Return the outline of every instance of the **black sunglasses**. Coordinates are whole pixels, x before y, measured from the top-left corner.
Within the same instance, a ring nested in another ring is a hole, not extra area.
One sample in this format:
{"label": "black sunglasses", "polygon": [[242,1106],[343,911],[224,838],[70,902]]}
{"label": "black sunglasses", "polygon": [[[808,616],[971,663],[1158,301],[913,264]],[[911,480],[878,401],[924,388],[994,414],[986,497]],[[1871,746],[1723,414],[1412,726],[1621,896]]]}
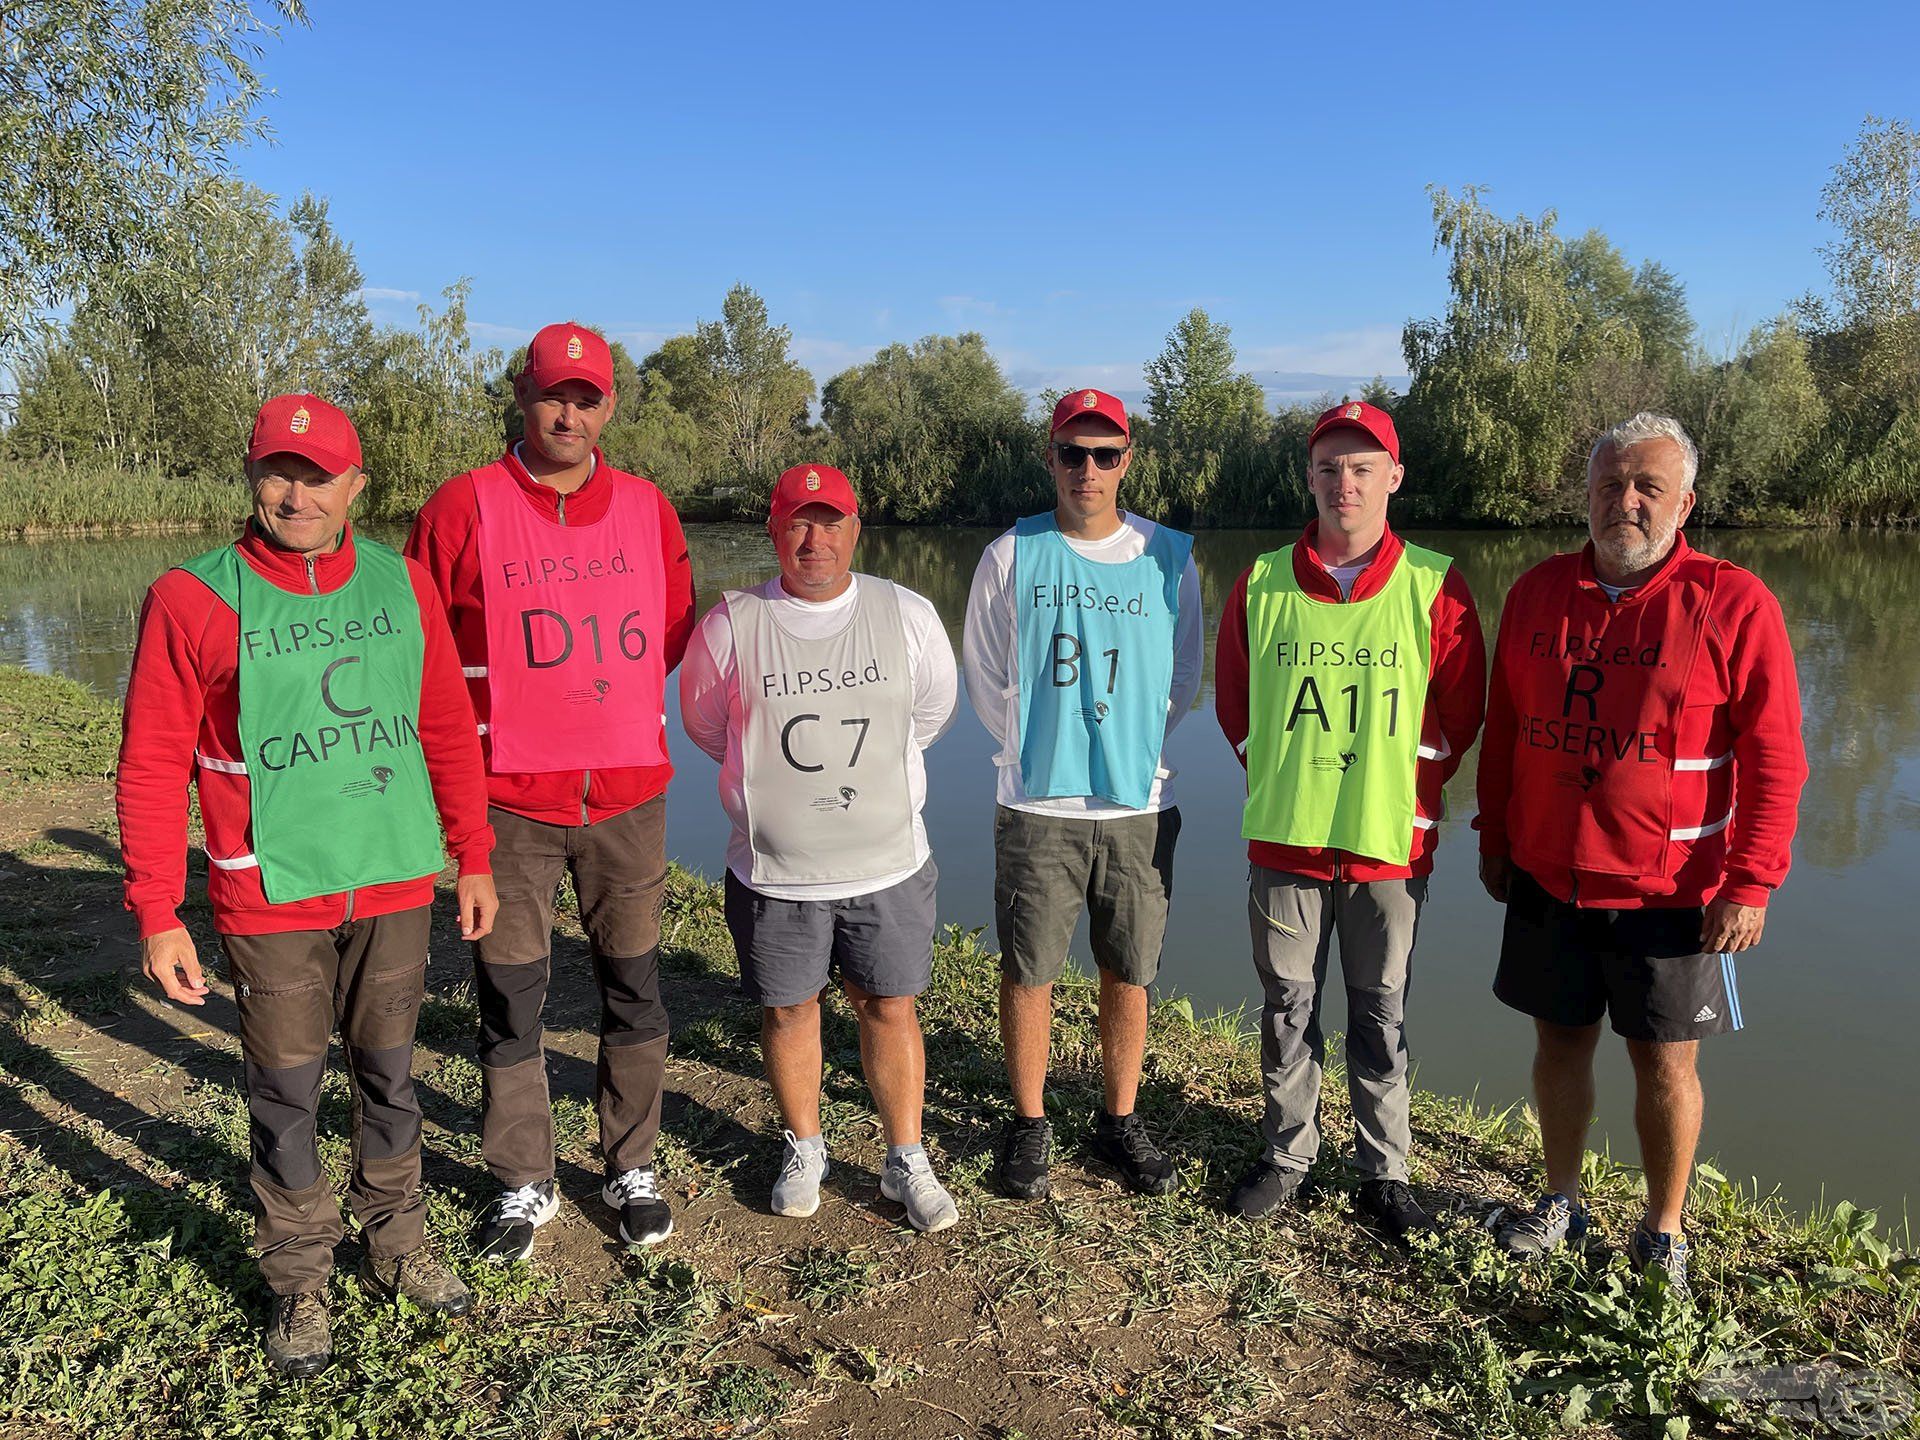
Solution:
{"label": "black sunglasses", "polygon": [[1055,443],[1052,447],[1060,463],[1070,470],[1079,469],[1090,456],[1098,469],[1105,471],[1117,468],[1131,447],[1087,446],[1070,443]]}

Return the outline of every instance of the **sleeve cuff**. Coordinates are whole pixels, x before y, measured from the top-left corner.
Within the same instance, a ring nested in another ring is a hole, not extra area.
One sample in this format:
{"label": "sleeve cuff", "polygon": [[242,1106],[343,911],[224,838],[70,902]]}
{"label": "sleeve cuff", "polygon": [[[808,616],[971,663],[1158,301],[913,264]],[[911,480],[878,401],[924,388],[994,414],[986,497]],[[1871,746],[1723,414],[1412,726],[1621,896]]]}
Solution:
{"label": "sleeve cuff", "polygon": [[1716,897],[1734,904],[1765,909],[1772,893],[1769,887],[1753,882],[1730,882],[1722,886]]}
{"label": "sleeve cuff", "polygon": [[135,913],[139,937],[141,940],[184,927],[173,907],[155,906],[138,908]]}

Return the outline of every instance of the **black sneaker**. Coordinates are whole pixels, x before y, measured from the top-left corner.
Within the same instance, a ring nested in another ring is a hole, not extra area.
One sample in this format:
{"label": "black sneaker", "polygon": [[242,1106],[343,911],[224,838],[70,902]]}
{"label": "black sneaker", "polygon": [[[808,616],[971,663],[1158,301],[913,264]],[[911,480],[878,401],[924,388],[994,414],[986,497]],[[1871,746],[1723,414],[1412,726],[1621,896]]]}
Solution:
{"label": "black sneaker", "polygon": [[673,1232],[673,1216],[668,1202],[659,1195],[654,1170],[650,1167],[632,1169],[607,1181],[602,1190],[602,1200],[620,1213],[619,1233],[622,1242],[631,1247],[657,1244]]}
{"label": "black sneaker", "polygon": [[1015,1116],[1009,1120],[1003,1130],[995,1173],[995,1181],[1004,1192],[1014,1198],[1031,1200],[1046,1198],[1050,1192],[1049,1171],[1052,1143],[1052,1130],[1048,1119]]}
{"label": "black sneaker", "polygon": [[1307,1171],[1278,1166],[1264,1159],[1257,1160],[1242,1177],[1228,1198],[1227,1207],[1231,1213],[1249,1219],[1264,1217],[1300,1199],[1307,1183]]}
{"label": "black sneaker", "polygon": [[473,1257],[486,1262],[503,1265],[524,1259],[532,1252],[535,1229],[551,1220],[558,1212],[561,1203],[556,1180],[548,1179],[525,1186],[504,1191],[492,1202],[472,1236]]}
{"label": "black sneaker", "polygon": [[271,1301],[264,1340],[265,1353],[271,1364],[284,1375],[296,1379],[310,1378],[331,1363],[332,1351],[329,1319],[324,1295],[315,1291],[288,1295],[275,1295]]}
{"label": "black sneaker", "polygon": [[1177,1187],[1178,1177],[1174,1164],[1155,1144],[1136,1111],[1116,1118],[1102,1110],[1094,1133],[1092,1147],[1094,1154],[1119,1170],[1128,1188],[1143,1194],[1165,1195]]}
{"label": "black sneaker", "polygon": [[1357,1207],[1361,1213],[1373,1219],[1394,1239],[1404,1239],[1414,1231],[1429,1231],[1435,1228],[1433,1217],[1420,1206],[1406,1183],[1393,1179],[1369,1179],[1361,1185],[1356,1198]]}

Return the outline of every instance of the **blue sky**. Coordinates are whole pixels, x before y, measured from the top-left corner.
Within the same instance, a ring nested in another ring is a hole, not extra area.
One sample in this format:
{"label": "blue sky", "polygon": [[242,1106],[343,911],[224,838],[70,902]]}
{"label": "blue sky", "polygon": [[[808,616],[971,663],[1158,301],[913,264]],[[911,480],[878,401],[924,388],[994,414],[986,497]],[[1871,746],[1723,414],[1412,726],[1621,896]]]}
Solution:
{"label": "blue sky", "polygon": [[323,193],[359,257],[377,315],[399,321],[456,276],[471,276],[477,334],[506,346],[559,317],[596,322],[640,352],[716,312],[735,280],[760,290],[818,381],[896,339],[979,329],[1018,384],[1140,389],[1139,368],[1193,304],[1231,324],[1243,363],[1277,393],[1334,388],[1400,370],[1400,326],[1444,304],[1444,261],[1432,252],[1428,185],[1484,185],[1502,212],[1557,210],[1566,234],[1598,226],[1634,260],[1657,258],[1682,278],[1707,345],[1718,350],[1810,288],[1824,288],[1818,191],[1867,112],[1920,120],[1920,4],[1858,4],[1828,16],[1770,0],[1740,5],[1030,6],[372,4],[311,0],[312,28],[287,30],[262,56],[275,144],[242,153],[240,173],[277,194]]}

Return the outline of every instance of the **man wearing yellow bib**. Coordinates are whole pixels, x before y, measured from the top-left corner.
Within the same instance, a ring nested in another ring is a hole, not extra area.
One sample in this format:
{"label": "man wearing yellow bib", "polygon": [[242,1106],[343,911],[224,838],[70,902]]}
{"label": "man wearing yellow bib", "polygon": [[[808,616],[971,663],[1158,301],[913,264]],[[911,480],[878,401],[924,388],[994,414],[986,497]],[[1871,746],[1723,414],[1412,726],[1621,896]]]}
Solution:
{"label": "man wearing yellow bib", "polygon": [[1361,1209],[1397,1239],[1432,1222],[1408,1189],[1409,1105],[1404,1005],[1419,914],[1425,900],[1444,786],[1479,733],[1485,702],[1485,648],[1472,596],[1448,557],[1402,541],[1387,524],[1387,502],[1403,481],[1397,432],[1384,409],[1345,402],[1321,414],[1310,436],[1309,484],[1318,514],[1297,543],[1260,557],[1240,578],[1222,616],[1217,645],[1215,710],[1247,771],[1248,796],[1242,821],[1251,863],[1249,910],[1255,967],[1262,984],[1263,1153],[1231,1194],[1229,1209],[1252,1219],[1295,1201],[1321,1148],[1318,1118],[1323,1056],[1320,1007],[1332,939],[1337,934],[1350,1011],[1346,1051]]}

